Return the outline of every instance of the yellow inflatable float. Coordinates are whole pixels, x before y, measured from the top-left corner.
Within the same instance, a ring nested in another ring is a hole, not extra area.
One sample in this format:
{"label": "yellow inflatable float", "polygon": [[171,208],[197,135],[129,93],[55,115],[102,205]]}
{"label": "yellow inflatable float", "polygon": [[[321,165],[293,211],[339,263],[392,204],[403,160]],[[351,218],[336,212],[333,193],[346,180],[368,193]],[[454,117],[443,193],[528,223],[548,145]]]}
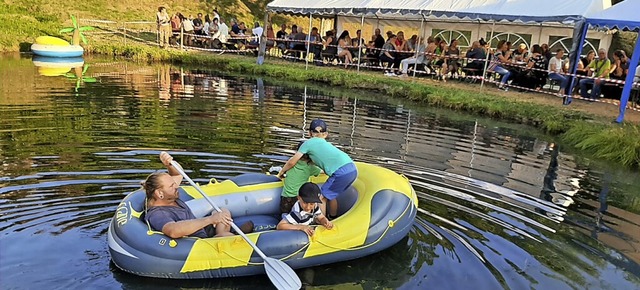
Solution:
{"label": "yellow inflatable float", "polygon": [[41,36],[35,39],[35,43],[31,47],[32,52],[36,55],[40,56],[51,57],[78,57],[83,56],[84,50],[81,46],[77,45],[72,45],[65,40],[60,38],[48,36]]}

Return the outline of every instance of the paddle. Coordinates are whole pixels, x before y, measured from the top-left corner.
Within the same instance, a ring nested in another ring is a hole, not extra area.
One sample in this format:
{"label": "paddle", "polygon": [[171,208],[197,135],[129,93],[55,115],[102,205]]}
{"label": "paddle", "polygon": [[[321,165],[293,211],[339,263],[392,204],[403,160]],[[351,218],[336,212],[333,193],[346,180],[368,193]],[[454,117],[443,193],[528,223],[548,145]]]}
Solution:
{"label": "paddle", "polygon": [[[299,278],[295,273],[288,265],[281,261],[276,259],[267,257],[233,222],[231,226],[260,256],[264,261],[265,270],[269,278],[276,288],[282,290],[297,290],[301,288],[302,284]],[[171,161],[171,165],[208,201],[216,211],[221,212],[221,210],[208,195],[206,195],[198,185],[191,179],[187,175],[176,161]]]}

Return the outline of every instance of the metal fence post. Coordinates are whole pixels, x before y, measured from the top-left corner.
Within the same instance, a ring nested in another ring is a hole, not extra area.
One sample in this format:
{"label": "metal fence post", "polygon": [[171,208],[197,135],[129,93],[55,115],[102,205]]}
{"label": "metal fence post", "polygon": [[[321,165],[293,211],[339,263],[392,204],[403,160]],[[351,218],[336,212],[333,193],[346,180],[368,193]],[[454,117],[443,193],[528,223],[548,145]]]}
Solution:
{"label": "metal fence post", "polygon": [[126,22],[123,22],[123,28],[124,42],[125,47],[127,44],[127,37]]}
{"label": "metal fence post", "polygon": [[180,49],[183,50],[184,48],[183,44],[184,40],[183,34],[184,32],[183,26],[181,24],[180,37]]}

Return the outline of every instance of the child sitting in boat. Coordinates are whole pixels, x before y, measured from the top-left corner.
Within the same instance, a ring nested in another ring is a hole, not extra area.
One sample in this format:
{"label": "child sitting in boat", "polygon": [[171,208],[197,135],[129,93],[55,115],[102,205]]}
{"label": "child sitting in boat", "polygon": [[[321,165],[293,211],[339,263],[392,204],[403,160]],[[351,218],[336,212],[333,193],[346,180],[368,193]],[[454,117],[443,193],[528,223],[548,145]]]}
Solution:
{"label": "child sitting in boat", "polygon": [[[318,165],[329,177],[323,185],[321,189],[322,194],[321,197],[322,201],[321,208],[322,212],[327,215],[329,219],[337,218],[338,207],[337,196],[350,187],[357,177],[357,170],[355,165],[351,158],[345,153],[330,143],[325,140],[328,135],[326,123],[320,119],[312,120],[309,130],[310,137],[288,161],[280,171],[277,176],[282,179],[283,174],[295,166],[304,154],[308,154],[314,164]],[[326,211],[327,202],[330,206],[328,215]]]}
{"label": "child sitting in boat", "polygon": [[315,224],[319,224],[328,229],[332,229],[333,225],[322,213],[318,204],[322,202],[320,199],[320,188],[315,184],[311,182],[306,182],[300,187],[297,198],[297,202],[293,206],[289,214],[284,217],[277,225],[277,230],[297,230],[304,231],[307,235],[312,236],[315,230],[310,225]]}
{"label": "child sitting in boat", "polygon": [[[312,163],[308,154],[304,154],[296,164],[288,171],[284,180],[283,189],[280,202],[280,210],[282,214],[286,214],[290,212],[293,206],[298,200],[297,198],[299,189],[304,183],[308,182],[311,176],[318,176],[322,171],[319,167]],[[300,141],[297,146],[296,151],[300,149],[304,141]]]}

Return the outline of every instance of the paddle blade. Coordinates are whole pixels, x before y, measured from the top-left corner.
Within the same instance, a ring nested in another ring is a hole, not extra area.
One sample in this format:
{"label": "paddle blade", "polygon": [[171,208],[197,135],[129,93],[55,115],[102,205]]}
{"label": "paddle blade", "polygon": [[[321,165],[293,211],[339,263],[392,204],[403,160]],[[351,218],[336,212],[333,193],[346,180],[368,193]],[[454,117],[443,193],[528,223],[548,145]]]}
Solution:
{"label": "paddle blade", "polygon": [[293,269],[283,262],[279,260],[267,257],[264,261],[265,263],[265,269],[268,276],[271,281],[277,289],[282,290],[299,290],[302,286],[301,280],[299,278],[293,270]]}

